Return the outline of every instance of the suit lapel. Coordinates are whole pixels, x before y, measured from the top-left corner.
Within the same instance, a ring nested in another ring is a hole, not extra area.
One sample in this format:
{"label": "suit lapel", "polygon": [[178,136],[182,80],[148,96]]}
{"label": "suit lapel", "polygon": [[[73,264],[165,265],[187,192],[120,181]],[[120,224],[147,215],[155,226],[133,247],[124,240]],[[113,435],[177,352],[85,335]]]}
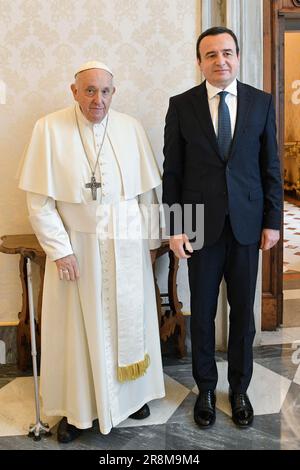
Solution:
{"label": "suit lapel", "polygon": [[238,81],[237,84],[237,90],[238,94],[237,99],[237,115],[235,129],[232,143],[229,158],[233,155],[234,152],[239,140],[242,136],[245,125],[247,121],[247,118],[251,103],[251,99],[248,87]]}
{"label": "suit lapel", "polygon": [[[206,135],[211,143],[212,146],[222,161],[223,160],[220,154],[217,139],[213,125],[210,112],[208,101],[206,86],[204,81],[203,83],[194,89],[191,101],[194,111],[203,131]],[[251,104],[251,98],[249,88],[239,81],[237,83],[237,90],[238,94],[237,99],[237,115],[235,129],[231,148],[229,158],[232,156],[239,141],[243,133],[244,128],[247,121],[247,118]]]}
{"label": "suit lapel", "polygon": [[219,152],[218,144],[215,132],[212,121],[208,101],[205,80],[202,84],[195,88],[192,97],[191,101],[194,111],[202,129],[208,138],[213,147],[217,153],[220,157]]}

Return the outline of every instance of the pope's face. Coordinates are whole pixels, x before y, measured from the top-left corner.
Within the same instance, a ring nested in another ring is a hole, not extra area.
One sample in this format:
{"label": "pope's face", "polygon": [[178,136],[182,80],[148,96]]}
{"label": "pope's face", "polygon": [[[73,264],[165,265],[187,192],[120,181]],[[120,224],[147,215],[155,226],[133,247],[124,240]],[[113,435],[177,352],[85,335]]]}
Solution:
{"label": "pope's face", "polygon": [[227,33],[223,33],[217,35],[207,36],[202,39],[199,46],[199,52],[201,60],[198,59],[198,64],[206,79],[211,85],[223,89],[227,87],[236,77],[239,69],[239,56],[237,55],[235,42],[231,35]]}
{"label": "pope's face", "polygon": [[79,103],[80,108],[83,114],[91,123],[100,123],[106,115],[109,109],[115,89],[113,85],[113,80],[111,74],[104,70],[100,69],[90,69],[78,73],[75,83],[70,86],[75,100]]}

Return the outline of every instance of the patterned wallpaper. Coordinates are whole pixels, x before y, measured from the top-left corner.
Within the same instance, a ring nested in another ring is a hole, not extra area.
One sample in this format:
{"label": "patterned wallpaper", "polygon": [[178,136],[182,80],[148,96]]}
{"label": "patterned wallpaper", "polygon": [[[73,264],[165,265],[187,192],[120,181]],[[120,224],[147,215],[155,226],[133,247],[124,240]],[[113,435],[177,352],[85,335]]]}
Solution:
{"label": "patterned wallpaper", "polygon": [[[0,36],[0,82],[2,86],[0,105],[0,234],[30,233],[31,229],[27,219],[24,194],[18,190],[15,175],[22,152],[29,139],[34,122],[43,115],[73,103],[69,86],[72,81],[73,71],[86,60],[97,59],[106,62],[114,71],[117,90],[113,103],[115,109],[131,114],[140,119],[146,128],[160,165],[162,160],[163,125],[169,97],[193,86],[200,81],[194,53],[196,39],[200,30],[200,0],[66,0],[0,0],[1,21]],[[18,276],[18,256],[0,254],[0,321],[15,321],[21,304],[21,294]],[[180,282],[182,292],[186,291],[185,281]]]}

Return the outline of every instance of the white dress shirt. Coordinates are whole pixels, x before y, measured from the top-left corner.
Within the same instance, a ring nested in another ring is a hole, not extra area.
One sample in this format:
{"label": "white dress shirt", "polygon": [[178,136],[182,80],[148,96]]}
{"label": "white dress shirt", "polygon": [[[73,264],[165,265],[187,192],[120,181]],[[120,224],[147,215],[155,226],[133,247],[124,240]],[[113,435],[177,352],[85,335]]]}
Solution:
{"label": "white dress shirt", "polygon": [[234,135],[234,131],[236,122],[237,110],[237,80],[235,79],[230,85],[223,90],[212,85],[206,80],[206,84],[208,99],[209,107],[212,120],[216,135],[218,135],[218,108],[220,99],[219,92],[224,91],[229,92],[225,99],[227,105],[229,109],[231,124],[232,137]]}

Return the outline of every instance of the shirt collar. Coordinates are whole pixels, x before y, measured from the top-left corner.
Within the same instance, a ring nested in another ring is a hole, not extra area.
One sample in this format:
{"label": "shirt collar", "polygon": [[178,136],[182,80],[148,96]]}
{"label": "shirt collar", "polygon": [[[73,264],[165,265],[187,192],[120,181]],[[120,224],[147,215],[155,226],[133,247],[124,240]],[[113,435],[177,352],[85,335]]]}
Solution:
{"label": "shirt collar", "polygon": [[232,95],[237,96],[237,79],[234,79],[233,82],[232,82],[223,90],[214,86],[211,84],[206,80],[206,84],[208,99],[210,100],[216,96],[219,92],[224,91],[225,91]]}

